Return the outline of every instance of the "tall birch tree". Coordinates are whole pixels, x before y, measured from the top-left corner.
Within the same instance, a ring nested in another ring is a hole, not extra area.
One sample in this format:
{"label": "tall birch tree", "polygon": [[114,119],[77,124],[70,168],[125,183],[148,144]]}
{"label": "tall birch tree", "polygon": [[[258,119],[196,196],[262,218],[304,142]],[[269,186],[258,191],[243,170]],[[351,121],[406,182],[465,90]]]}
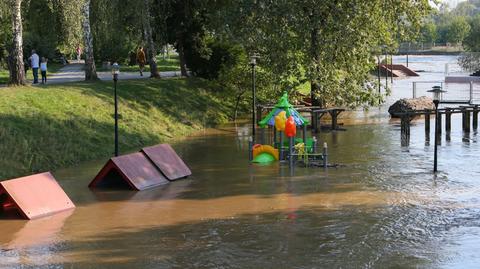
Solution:
{"label": "tall birch tree", "polygon": [[93,38],[91,30],[90,21],[90,0],[85,0],[85,1],[82,7],[83,23],[84,40],[85,46],[85,81],[97,80],[98,78],[96,71],[96,69],[94,57]]}
{"label": "tall birch tree", "polygon": [[11,85],[22,85],[26,84],[23,56],[23,40],[22,17],[21,10],[22,0],[11,0],[10,2],[12,10],[12,22],[13,42],[9,57],[8,63],[10,72],[9,83]]}
{"label": "tall birch tree", "polygon": [[157,53],[155,43],[153,37],[151,23],[151,13],[149,0],[144,0],[144,5],[142,17],[142,21],[143,27],[144,37],[147,49],[148,55],[147,55],[150,68],[150,77],[156,78],[160,78],[160,74],[158,70],[156,57]]}

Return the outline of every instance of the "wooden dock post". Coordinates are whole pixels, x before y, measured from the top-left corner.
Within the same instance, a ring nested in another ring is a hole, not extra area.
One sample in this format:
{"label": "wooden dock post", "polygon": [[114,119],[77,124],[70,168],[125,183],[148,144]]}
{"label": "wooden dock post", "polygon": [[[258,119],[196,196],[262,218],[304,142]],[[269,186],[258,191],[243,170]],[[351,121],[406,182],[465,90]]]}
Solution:
{"label": "wooden dock post", "polygon": [[466,130],[465,130],[467,133],[470,132],[470,111],[467,107],[465,110],[466,112],[465,116],[466,114]]}
{"label": "wooden dock post", "polygon": [[410,136],[410,115],[406,114],[405,114],[401,116],[401,139],[402,145],[408,145],[408,143]]}
{"label": "wooden dock post", "polygon": [[330,114],[332,119],[331,120],[331,128],[332,132],[333,130],[337,130],[338,129],[337,124],[337,118],[338,114],[336,110],[334,110],[329,113]]}
{"label": "wooden dock post", "polygon": [[472,126],[473,124],[473,128],[475,131],[478,127],[478,114],[479,112],[478,105],[475,105],[473,109],[473,121]]}
{"label": "wooden dock post", "polygon": [[426,110],[424,114],[425,122],[425,133],[428,134],[430,133],[430,110]]}
{"label": "wooden dock post", "polygon": [[401,138],[403,143],[403,141],[408,141],[410,138],[410,115],[406,114],[405,114],[401,116],[400,121],[400,128],[402,136]]}
{"label": "wooden dock post", "polygon": [[462,128],[464,132],[469,133],[470,131],[470,114],[468,108],[464,107],[462,109]]}
{"label": "wooden dock post", "polygon": [[318,113],[312,110],[311,113],[311,127],[313,132],[316,133],[318,132],[318,123],[317,119],[318,117]]}
{"label": "wooden dock post", "polygon": [[445,130],[448,134],[451,130],[451,108],[446,108],[445,115]]}

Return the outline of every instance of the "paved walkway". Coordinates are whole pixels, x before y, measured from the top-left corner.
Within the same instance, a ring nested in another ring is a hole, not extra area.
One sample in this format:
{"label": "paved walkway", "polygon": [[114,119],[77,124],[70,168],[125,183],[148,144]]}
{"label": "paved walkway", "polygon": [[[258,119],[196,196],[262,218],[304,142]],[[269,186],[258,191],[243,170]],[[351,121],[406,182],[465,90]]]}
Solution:
{"label": "paved walkway", "polygon": [[[85,80],[85,74],[83,70],[84,64],[78,63],[73,63],[67,65],[59,70],[59,71],[49,76],[48,77],[48,84],[55,84],[72,82],[83,81]],[[144,76],[140,76],[139,72],[120,72],[119,79],[144,79],[149,78],[150,72],[144,72]],[[169,71],[165,72],[160,72],[161,77],[180,77],[181,75],[180,71]],[[104,80],[112,80],[112,76],[111,72],[97,72],[99,79]]]}

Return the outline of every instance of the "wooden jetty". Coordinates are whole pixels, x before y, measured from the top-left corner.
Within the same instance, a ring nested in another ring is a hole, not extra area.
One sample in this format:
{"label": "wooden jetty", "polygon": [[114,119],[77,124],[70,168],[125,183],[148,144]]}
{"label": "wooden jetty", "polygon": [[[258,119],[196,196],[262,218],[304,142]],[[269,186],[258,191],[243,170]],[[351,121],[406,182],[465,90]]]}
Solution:
{"label": "wooden jetty", "polygon": [[[442,118],[445,114],[445,131],[448,135],[451,131],[451,114],[462,114],[462,128],[463,132],[468,133],[473,129],[478,129],[478,115],[480,111],[480,105],[466,105],[468,106],[450,107],[438,109],[438,117],[435,119],[437,128],[436,132],[441,135],[442,131]],[[429,136],[430,130],[430,118],[432,114],[435,115],[435,110],[411,110],[399,114],[401,121],[400,125],[401,127],[401,136],[402,140],[407,139],[408,141],[410,134],[410,124],[411,120],[415,118],[420,116],[424,116],[425,124],[425,134]]]}

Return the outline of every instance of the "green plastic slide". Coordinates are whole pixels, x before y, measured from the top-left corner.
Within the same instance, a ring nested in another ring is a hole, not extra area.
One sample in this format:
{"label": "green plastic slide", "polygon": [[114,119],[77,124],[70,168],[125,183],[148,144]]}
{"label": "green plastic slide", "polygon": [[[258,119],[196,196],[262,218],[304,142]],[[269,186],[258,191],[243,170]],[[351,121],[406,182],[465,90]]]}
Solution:
{"label": "green plastic slide", "polygon": [[264,152],[259,154],[254,158],[252,162],[255,163],[270,163],[276,161],[274,156],[272,154]]}

